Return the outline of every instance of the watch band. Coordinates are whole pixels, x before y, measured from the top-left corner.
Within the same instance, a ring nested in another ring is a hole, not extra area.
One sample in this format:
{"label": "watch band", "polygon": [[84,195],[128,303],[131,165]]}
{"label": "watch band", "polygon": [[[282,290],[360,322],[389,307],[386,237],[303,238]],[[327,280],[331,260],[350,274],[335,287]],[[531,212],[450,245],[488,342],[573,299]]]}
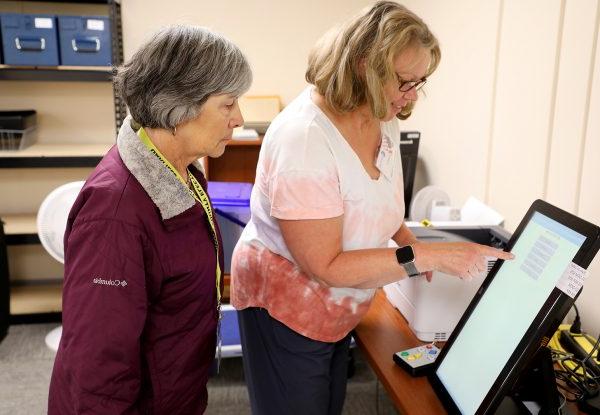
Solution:
{"label": "watch band", "polygon": [[404,268],[409,277],[415,277],[419,275],[421,275],[412,261],[411,262],[403,263],[402,265]]}

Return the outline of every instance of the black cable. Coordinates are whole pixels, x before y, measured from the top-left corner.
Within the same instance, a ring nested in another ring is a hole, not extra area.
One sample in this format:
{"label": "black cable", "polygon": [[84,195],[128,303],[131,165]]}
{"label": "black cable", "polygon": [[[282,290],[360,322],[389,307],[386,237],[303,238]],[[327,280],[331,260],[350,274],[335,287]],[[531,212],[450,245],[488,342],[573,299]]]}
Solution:
{"label": "black cable", "polygon": [[[592,376],[587,363],[593,357],[594,353],[600,347],[600,333],[589,353],[582,359],[575,358],[573,354],[550,348],[552,355],[553,361],[558,362],[562,368],[555,370],[555,378],[563,383],[558,382],[557,386],[571,396],[565,398],[570,402],[578,402],[593,396],[597,395],[600,389],[599,376]],[[576,366],[572,369],[568,367],[567,362],[571,362]],[[581,373],[576,373],[581,369]]]}
{"label": "black cable", "polygon": [[567,399],[565,395],[560,391],[558,391],[560,395],[563,399],[563,400],[558,409],[558,413],[561,415],[564,413],[563,410],[567,402]]}
{"label": "black cable", "polygon": [[576,402],[582,399],[584,395],[584,391],[581,386],[578,378],[574,378],[571,373],[570,373],[565,370],[555,370],[555,376],[557,380],[561,380],[564,384],[557,382],[558,388],[566,392],[571,397],[567,397],[567,401],[572,402]]}
{"label": "black cable", "polygon": [[[562,370],[555,370],[555,376],[557,380],[561,380],[564,384],[557,382],[557,386],[562,390],[566,392],[565,399],[570,402],[579,402],[589,398],[598,394],[600,390],[600,376],[593,373],[589,368],[588,362],[599,348],[600,344],[600,332],[593,346],[588,354],[582,359],[577,359],[573,354],[560,350],[549,348],[552,352],[552,358],[554,362],[558,362]],[[586,337],[587,340],[592,340],[587,334],[581,333],[581,320],[578,308],[574,302],[572,306],[574,308],[576,316],[568,331],[572,334],[578,334]],[[572,362],[575,366],[571,370],[565,362]],[[595,362],[600,361],[596,357]],[[581,370],[581,373],[576,373]]]}
{"label": "black cable", "polygon": [[575,310],[576,316],[569,330],[571,333],[576,334],[580,334],[581,332],[581,324],[580,315],[577,307],[575,303],[572,305]]}
{"label": "black cable", "polygon": [[[581,366],[583,369],[585,374],[587,368],[586,365],[587,361],[591,358],[596,350],[597,350],[600,343],[600,332],[599,334],[596,341],[596,342],[590,351],[584,359],[580,361],[573,371],[576,372]],[[592,376],[593,379],[597,376]]]}
{"label": "black cable", "polygon": [[[589,396],[594,395],[598,388],[598,382],[594,379],[589,377],[587,366],[585,365],[581,365],[582,361],[578,359],[570,359],[574,362],[577,362],[577,366],[573,369],[566,367],[567,371],[573,380],[577,385],[578,390],[585,396]],[[577,371],[581,368],[582,373],[580,375]]]}

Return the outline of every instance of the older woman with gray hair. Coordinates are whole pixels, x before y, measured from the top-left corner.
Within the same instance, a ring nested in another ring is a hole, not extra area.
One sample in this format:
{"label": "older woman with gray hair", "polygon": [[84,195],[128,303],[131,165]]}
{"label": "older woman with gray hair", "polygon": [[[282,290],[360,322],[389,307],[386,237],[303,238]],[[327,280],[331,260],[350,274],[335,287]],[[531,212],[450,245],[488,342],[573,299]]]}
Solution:
{"label": "older woman with gray hair", "polygon": [[207,406],[206,384],[215,355],[222,280],[223,259],[219,230],[207,192],[207,185],[199,157],[220,157],[232,135],[232,130],[243,122],[237,99],[250,87],[252,76],[248,62],[239,49],[227,39],[201,27],[177,26],[162,30],[136,52],[130,61],[118,69],[116,84],[130,112],[119,132],[116,145],[105,156],[87,180],[70,213],[65,236],[65,275],[63,295],[63,334],[51,377],[48,414],[202,414]]}

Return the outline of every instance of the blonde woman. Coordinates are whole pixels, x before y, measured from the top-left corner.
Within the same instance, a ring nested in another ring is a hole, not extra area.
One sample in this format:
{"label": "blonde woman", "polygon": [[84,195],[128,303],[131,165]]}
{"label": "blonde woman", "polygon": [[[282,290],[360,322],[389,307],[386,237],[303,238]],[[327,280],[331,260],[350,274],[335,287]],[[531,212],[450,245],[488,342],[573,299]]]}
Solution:
{"label": "blonde woman", "polygon": [[[232,302],[239,312],[245,371],[253,414],[340,414],[345,396],[349,334],[367,311],[376,288],[401,279],[422,274],[429,279],[434,269],[463,278],[484,272],[486,256],[509,259],[510,253],[471,243],[420,243],[404,223],[403,183],[399,145],[400,127],[398,120],[409,116],[418,98],[419,90],[438,65],[441,55],[437,40],[421,19],[401,5],[391,2],[379,2],[323,38],[310,54],[306,78],[310,84],[272,123],[262,145],[252,197],[252,218],[235,249],[232,267]],[[398,243],[399,249],[386,248],[390,238]]]}

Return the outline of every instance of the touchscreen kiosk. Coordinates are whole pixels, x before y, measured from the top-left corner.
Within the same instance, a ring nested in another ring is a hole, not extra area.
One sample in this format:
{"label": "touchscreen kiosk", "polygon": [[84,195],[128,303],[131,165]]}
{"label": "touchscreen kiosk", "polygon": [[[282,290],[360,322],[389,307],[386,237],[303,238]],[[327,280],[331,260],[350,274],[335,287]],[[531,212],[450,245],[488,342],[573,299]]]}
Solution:
{"label": "touchscreen kiosk", "polygon": [[531,207],[507,245],[507,250],[515,254],[515,259],[510,261],[498,261],[476,294],[441,353],[429,381],[450,413],[475,414],[493,413],[503,399],[510,391],[519,375],[541,346],[545,345],[568,311],[579,292],[585,275],[585,270],[599,249],[599,228],[538,199]]}

